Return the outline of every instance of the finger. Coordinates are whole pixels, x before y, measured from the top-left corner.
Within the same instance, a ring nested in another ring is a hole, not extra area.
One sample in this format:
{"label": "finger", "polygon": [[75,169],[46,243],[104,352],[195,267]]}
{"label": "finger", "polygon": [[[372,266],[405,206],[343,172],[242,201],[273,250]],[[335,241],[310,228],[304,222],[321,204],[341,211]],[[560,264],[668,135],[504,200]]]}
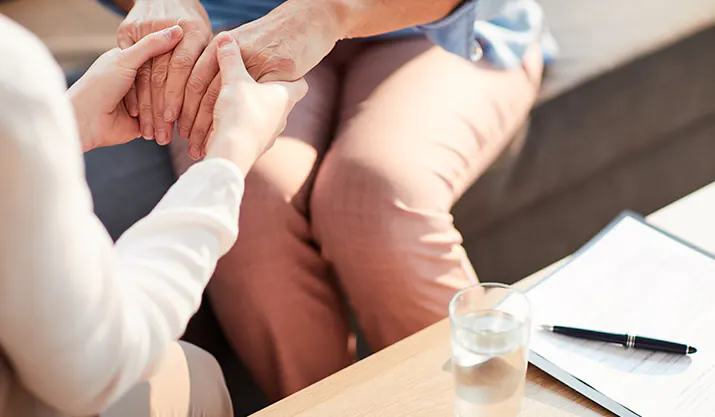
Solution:
{"label": "finger", "polygon": [[[127,111],[132,117],[137,118],[139,114],[138,103],[136,88],[136,84],[133,83],[129,91],[125,97],[124,100],[125,107]],[[128,32],[124,31],[120,28],[117,39],[118,46],[122,51],[130,47],[135,43],[133,39]]]}
{"label": "finger", "polygon": [[241,55],[240,49],[237,43],[229,33],[221,33],[215,38],[218,46],[217,59],[222,76],[222,81],[224,85],[232,83],[241,80],[252,79],[247,71]]}
{"label": "finger", "polygon": [[126,108],[129,115],[135,118],[139,116],[139,110],[137,94],[136,88],[136,84],[134,82],[132,86],[127,94],[124,99],[124,103]]}
{"label": "finger", "polygon": [[151,96],[151,61],[147,61],[138,69],[135,83],[137,94],[140,128],[142,136],[146,139],[153,139],[154,137],[153,117],[152,113]]}
{"label": "finger", "polygon": [[211,42],[199,58],[189,77],[186,85],[183,105],[178,123],[179,135],[183,138],[188,139],[199,110],[203,97],[219,71],[216,53],[217,47],[215,42]]}
{"label": "finger", "polygon": [[177,120],[184,100],[184,95],[187,81],[198,59],[205,48],[206,44],[199,38],[195,34],[191,37],[187,36],[178,45],[174,51],[170,60],[164,99],[165,103],[164,114],[164,121],[172,123]]}
{"label": "finger", "polygon": [[122,35],[124,34],[120,34],[118,38],[118,47],[123,50],[124,50],[134,45],[134,41],[133,41],[127,36]]}
{"label": "finger", "polygon": [[220,92],[222,79],[222,74],[215,77],[203,98],[189,137],[189,156],[195,159],[200,158],[204,151],[206,143],[213,121],[213,116],[215,104]]}
{"label": "finger", "polygon": [[134,24],[128,24],[125,20],[119,27],[117,33],[117,39],[118,47],[123,50],[128,48],[135,44],[135,39],[140,38],[135,36],[137,32],[134,30],[138,27]]}
{"label": "finger", "polygon": [[167,53],[174,49],[183,37],[183,30],[177,25],[172,27],[146,36],[133,45],[123,50],[120,62],[123,67],[136,70],[147,61],[153,58]]}
{"label": "finger", "polygon": [[168,144],[171,138],[171,128],[172,124],[165,121],[163,116],[164,110],[164,98],[165,88],[171,54],[167,53],[153,58],[152,63],[151,88],[151,102],[153,119],[154,133],[155,138],[158,144],[163,145]]}

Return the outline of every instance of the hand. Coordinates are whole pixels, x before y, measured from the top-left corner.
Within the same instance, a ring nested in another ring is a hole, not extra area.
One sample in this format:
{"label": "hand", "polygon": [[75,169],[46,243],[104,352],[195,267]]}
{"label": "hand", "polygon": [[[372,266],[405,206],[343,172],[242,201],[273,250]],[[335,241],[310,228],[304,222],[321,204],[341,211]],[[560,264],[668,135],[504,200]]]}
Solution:
{"label": "hand", "polygon": [[[247,70],[252,77],[260,82],[277,81],[293,81],[301,78],[321,61],[332,49],[343,33],[332,10],[324,3],[313,1],[292,0],[283,4],[262,18],[228,32],[240,45]],[[213,40],[198,60],[187,83],[183,109],[178,124],[180,137],[190,139],[189,156],[195,159],[201,157],[200,151],[204,146],[213,118],[213,109],[221,84],[216,56],[218,38]]]}
{"label": "hand", "polygon": [[125,106],[123,99],[134,83],[139,69],[144,63],[175,48],[184,35],[179,25],[174,27],[146,36],[137,43],[124,50],[116,48],[102,55],[70,89],[68,93],[75,110],[84,151],[98,147],[115,145],[125,143],[139,136],[139,121],[130,115]]}
{"label": "hand", "polygon": [[126,49],[146,36],[159,30],[178,25],[183,29],[184,37],[174,51],[161,55],[146,63],[141,68],[134,88],[128,93],[125,102],[130,115],[139,118],[142,136],[147,139],[155,139],[161,146],[170,142],[173,130],[173,124],[178,118],[183,104],[185,87],[190,74],[198,58],[210,41],[212,34],[208,16],[198,0],[136,0],[135,4],[119,28],[118,35],[118,44],[121,49]]}
{"label": "hand", "polygon": [[247,71],[237,43],[228,33],[222,33],[216,37],[217,49],[217,59],[221,74],[221,85],[215,107],[213,118],[213,126],[208,142],[206,158],[220,157],[230,160],[246,175],[256,160],[268,150],[285,127],[287,116],[295,104],[306,95],[308,87],[303,79],[292,82],[271,82],[260,84],[253,80]]}

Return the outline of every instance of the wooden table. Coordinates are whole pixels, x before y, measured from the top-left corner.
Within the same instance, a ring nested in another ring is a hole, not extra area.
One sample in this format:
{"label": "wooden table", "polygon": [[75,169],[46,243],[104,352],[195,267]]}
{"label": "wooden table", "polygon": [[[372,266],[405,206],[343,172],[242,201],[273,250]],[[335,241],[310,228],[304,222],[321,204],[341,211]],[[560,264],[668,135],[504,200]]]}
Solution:
{"label": "wooden table", "polygon": [[[411,416],[452,416],[452,378],[445,366],[450,358],[449,323],[444,320],[319,382],[256,414],[256,417],[316,416],[337,417],[368,416]],[[647,220],[709,251],[715,252],[715,182],[649,216]],[[597,416],[610,415],[608,412],[537,369],[529,367],[522,417]],[[558,265],[553,265],[517,283],[520,287],[527,288],[544,277]]]}

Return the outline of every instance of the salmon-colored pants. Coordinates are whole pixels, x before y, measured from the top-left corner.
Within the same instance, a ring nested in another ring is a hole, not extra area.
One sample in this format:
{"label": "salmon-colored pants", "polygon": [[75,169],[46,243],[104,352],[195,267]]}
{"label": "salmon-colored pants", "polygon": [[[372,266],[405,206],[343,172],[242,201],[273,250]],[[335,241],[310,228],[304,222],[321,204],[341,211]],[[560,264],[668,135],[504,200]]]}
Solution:
{"label": "salmon-colored pants", "polygon": [[[348,309],[353,310],[370,347],[377,351],[447,316],[448,302],[457,289],[478,281],[449,213],[454,203],[503,150],[525,120],[536,98],[541,78],[541,57],[536,47],[522,67],[509,71],[493,70],[451,54],[420,37],[394,41],[350,41],[340,43],[329,56],[306,76],[311,91],[293,110],[284,133],[248,175],[242,209],[238,243],[221,261],[208,290],[217,315],[229,339],[270,399],[277,400],[327,376],[350,364]],[[177,171],[182,172],[190,165],[184,140],[175,140],[171,146]]]}

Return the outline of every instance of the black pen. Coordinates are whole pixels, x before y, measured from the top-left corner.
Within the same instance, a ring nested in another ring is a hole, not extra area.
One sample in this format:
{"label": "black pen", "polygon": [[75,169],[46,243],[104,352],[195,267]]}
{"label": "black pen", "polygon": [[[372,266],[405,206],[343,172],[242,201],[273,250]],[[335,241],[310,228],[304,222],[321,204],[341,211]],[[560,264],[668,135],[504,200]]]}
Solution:
{"label": "black pen", "polygon": [[665,341],[644,337],[625,334],[617,334],[576,328],[561,326],[541,325],[541,330],[576,338],[596,341],[608,343],[620,344],[627,348],[644,349],[649,350],[683,355],[696,353],[697,349],[691,346],[672,342]]}

